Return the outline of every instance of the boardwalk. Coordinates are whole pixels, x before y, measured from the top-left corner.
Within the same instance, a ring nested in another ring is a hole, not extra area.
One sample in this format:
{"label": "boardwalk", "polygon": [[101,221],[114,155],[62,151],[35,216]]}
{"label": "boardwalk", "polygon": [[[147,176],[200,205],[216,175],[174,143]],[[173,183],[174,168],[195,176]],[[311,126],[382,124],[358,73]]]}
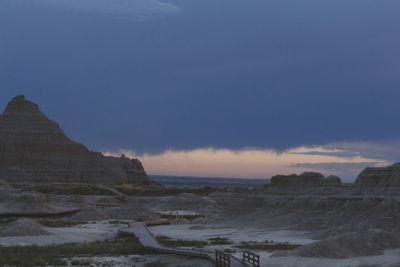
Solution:
{"label": "boardwalk", "polygon": [[[178,249],[167,248],[159,244],[148,230],[145,223],[141,222],[135,222],[130,227],[123,230],[124,232],[133,233],[139,240],[144,246],[152,248],[159,252],[178,255],[189,256],[206,259],[215,264],[215,254],[207,252],[190,250]],[[231,256],[231,267],[240,267],[247,266],[239,260]]]}

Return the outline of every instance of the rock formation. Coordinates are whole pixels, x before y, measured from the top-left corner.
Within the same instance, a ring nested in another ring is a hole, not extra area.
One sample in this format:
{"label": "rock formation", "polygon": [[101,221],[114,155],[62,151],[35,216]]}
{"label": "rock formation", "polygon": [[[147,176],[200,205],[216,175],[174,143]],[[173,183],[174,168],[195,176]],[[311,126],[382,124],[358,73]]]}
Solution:
{"label": "rock formation", "polygon": [[322,178],[324,177],[322,174],[314,172],[306,172],[299,175],[294,174],[290,175],[277,175],[271,178],[271,187],[276,187],[285,188],[289,187],[298,188],[314,188],[322,186]]}
{"label": "rock formation", "polygon": [[45,230],[44,227],[32,219],[22,218],[7,225],[1,229],[0,230],[0,237],[22,236],[36,236],[49,235],[50,233]]}
{"label": "rock formation", "polygon": [[84,146],[69,139],[56,122],[50,120],[42,113],[37,105],[28,101],[22,95],[13,98],[8,104],[4,112],[0,117],[0,179],[10,182],[57,182],[68,183],[73,182],[96,183],[142,183],[147,181],[147,176],[140,161],[135,159],[107,157],[98,152],[91,152]]}
{"label": "rock formation", "polygon": [[325,195],[332,195],[340,193],[344,187],[342,183],[340,178],[336,176],[332,176],[324,177],[321,173],[313,172],[305,172],[299,175],[294,174],[290,175],[277,175],[271,178],[271,184],[264,186],[264,192],[272,194],[288,194],[295,195],[302,194]]}
{"label": "rock formation", "polygon": [[359,193],[385,194],[400,194],[400,162],[393,165],[388,167],[369,167],[364,170],[360,174],[357,178],[354,184],[356,192]]}
{"label": "rock formation", "polygon": [[343,185],[341,180],[338,176],[330,175],[331,176],[324,177],[322,180],[322,185],[325,187],[342,187]]}

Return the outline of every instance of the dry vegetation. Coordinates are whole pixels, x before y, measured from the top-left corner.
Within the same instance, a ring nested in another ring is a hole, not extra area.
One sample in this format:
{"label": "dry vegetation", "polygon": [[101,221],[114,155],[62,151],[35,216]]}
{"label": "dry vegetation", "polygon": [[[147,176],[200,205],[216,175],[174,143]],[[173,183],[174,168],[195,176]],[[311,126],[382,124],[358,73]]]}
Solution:
{"label": "dry vegetation", "polygon": [[210,244],[206,241],[186,240],[179,239],[177,240],[172,239],[166,236],[158,235],[160,236],[156,236],[156,240],[161,244],[167,247],[194,247],[201,248],[208,245]]}
{"label": "dry vegetation", "polygon": [[139,185],[126,184],[122,185],[114,185],[113,188],[126,195],[135,196],[171,196],[178,195],[182,193],[192,193],[201,196],[206,196],[216,191],[220,192],[228,190],[227,188],[217,187],[210,187],[208,186],[199,188],[181,187],[166,187],[154,184],[146,185]]}
{"label": "dry vegetation", "polygon": [[211,245],[228,245],[233,244],[233,242],[226,238],[222,237],[217,237],[213,238],[209,238],[208,240],[209,240]]}
{"label": "dry vegetation", "polygon": [[125,195],[132,196],[171,196],[178,195],[182,193],[192,193],[201,196],[206,196],[214,192],[221,192],[228,191],[229,188],[225,187],[212,187],[208,186],[196,188],[197,187],[166,187],[152,183],[140,185],[134,184],[96,184],[74,183],[71,184],[57,183],[52,184],[21,185],[15,184],[13,186],[24,191],[33,191],[45,194],[74,195],[86,195],[109,196],[118,196],[112,189],[113,189]]}
{"label": "dry vegetation", "polygon": [[144,254],[151,253],[150,250],[142,246],[136,237],[132,234],[119,234],[115,239],[98,242],[73,244],[67,244],[47,246],[26,246],[22,247],[18,246],[10,247],[0,247],[0,266],[45,266],[49,265],[56,266],[65,266],[65,261],[62,259],[66,259],[74,257],[99,256],[115,256],[135,254]]}
{"label": "dry vegetation", "polygon": [[293,250],[301,246],[301,245],[285,243],[275,243],[267,241],[263,243],[253,242],[249,241],[251,242],[242,242],[238,245],[233,246],[236,248],[251,250],[261,250],[265,251],[284,250]]}
{"label": "dry vegetation", "polygon": [[100,185],[90,184],[63,184],[55,183],[53,184],[43,184],[29,185],[19,186],[19,189],[26,191],[33,191],[38,192],[44,194],[49,194],[70,195],[88,195],[111,196],[117,196],[113,191],[106,188]]}
{"label": "dry vegetation", "polygon": [[42,219],[37,222],[44,226],[49,227],[72,227],[83,224],[87,224],[87,222],[77,222],[61,220],[56,220]]}

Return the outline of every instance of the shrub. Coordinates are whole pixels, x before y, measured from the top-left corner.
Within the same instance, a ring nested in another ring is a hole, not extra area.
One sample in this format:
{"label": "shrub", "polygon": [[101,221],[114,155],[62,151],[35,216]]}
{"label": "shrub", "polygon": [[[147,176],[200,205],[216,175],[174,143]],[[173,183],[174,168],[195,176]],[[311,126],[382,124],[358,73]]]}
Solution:
{"label": "shrub", "polygon": [[209,238],[208,240],[209,240],[211,245],[228,245],[233,244],[233,242],[226,238],[222,237],[217,237],[213,238]]}
{"label": "shrub", "polygon": [[177,239],[179,240],[174,240],[166,236],[162,236],[158,235],[160,236],[156,236],[156,240],[161,244],[167,247],[198,247],[200,248],[208,245],[208,243],[207,241],[187,240]]}

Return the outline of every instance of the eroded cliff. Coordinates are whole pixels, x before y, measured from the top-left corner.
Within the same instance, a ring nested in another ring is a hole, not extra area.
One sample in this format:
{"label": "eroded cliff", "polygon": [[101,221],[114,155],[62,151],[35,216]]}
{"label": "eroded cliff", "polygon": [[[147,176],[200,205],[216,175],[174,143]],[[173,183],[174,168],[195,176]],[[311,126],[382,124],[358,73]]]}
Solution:
{"label": "eroded cliff", "polygon": [[147,181],[147,176],[141,163],[135,159],[107,157],[98,152],[91,152],[84,146],[69,139],[56,122],[49,120],[40,110],[36,104],[26,100],[24,96],[20,95],[13,98],[8,104],[4,112],[0,117],[0,178],[9,182],[63,182],[68,183],[73,182],[96,183],[142,183]]}

